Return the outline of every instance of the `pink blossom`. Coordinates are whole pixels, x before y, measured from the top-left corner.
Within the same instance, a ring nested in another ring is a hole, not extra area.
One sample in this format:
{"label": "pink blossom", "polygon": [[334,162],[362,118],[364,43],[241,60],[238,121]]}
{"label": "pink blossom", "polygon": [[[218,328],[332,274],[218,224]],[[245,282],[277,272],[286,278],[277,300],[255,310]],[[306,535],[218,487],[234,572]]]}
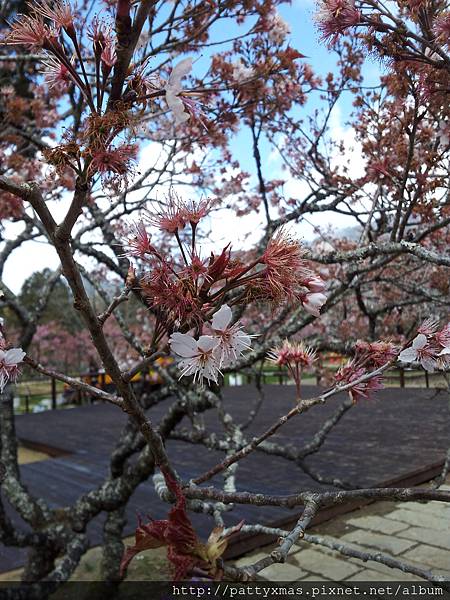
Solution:
{"label": "pink blossom", "polygon": [[87,32],[88,37],[92,40],[95,54],[99,57],[106,46],[115,46],[115,37],[113,34],[111,26],[100,20],[95,16],[91,23],[90,27]]}
{"label": "pink blossom", "polygon": [[339,384],[344,385],[355,384],[349,389],[349,394],[353,402],[355,403],[362,398],[369,399],[372,393],[382,388],[382,375],[376,375],[364,381],[357,381],[367,375],[368,375],[368,371],[364,368],[359,366],[352,360],[340,368],[336,374],[335,381]]}
{"label": "pink blossom", "polygon": [[107,72],[114,66],[117,60],[117,57],[115,48],[115,44],[111,40],[107,40],[102,51],[101,56],[101,60],[104,66],[104,70]]}
{"label": "pink blossom", "polygon": [[130,165],[136,156],[137,147],[133,144],[122,144],[121,146],[115,147],[111,147],[104,149],[95,150],[92,154],[92,160],[90,164],[90,169],[103,175],[109,172],[126,176],[130,169]]}
{"label": "pink blossom", "polygon": [[129,234],[124,245],[126,249],[126,256],[133,257],[141,257],[153,253],[155,249],[151,243],[151,236],[147,231],[143,222],[139,220],[139,222],[131,225],[130,228]]}
{"label": "pink blossom", "polygon": [[47,60],[43,64],[45,68],[44,75],[46,81],[49,88],[53,88],[54,87],[60,90],[64,90],[71,81],[73,81],[73,77],[69,68],[58,60],[52,56],[49,56]]}
{"label": "pink blossom", "polygon": [[39,0],[38,2],[34,2],[32,6],[38,15],[39,14],[53,21],[55,26],[63,28],[72,35],[74,31],[74,25],[75,15],[70,4],[64,0],[59,0],[50,4],[45,0]]}
{"label": "pink blossom", "polygon": [[310,274],[304,259],[304,252],[297,240],[293,239],[287,230],[283,227],[278,229],[269,241],[266,248],[259,262],[267,267],[260,273],[264,281],[267,295],[274,300],[292,299],[296,297],[296,292],[299,286]]}
{"label": "pink blossom", "polygon": [[302,341],[298,342],[292,342],[286,339],[281,346],[275,347],[269,352],[268,356],[269,360],[279,366],[285,366],[296,385],[296,391],[297,401],[300,401],[301,393],[301,388],[302,370],[311,366],[316,359],[316,354],[313,349],[305,345]]}
{"label": "pink blossom", "polygon": [[158,210],[151,211],[149,210],[146,211],[147,221],[161,230],[175,235],[179,230],[183,229],[186,224],[185,210],[182,202],[178,195],[171,189],[164,205]]}
{"label": "pink blossom", "polygon": [[360,11],[356,9],[355,4],[353,0],[324,0],[319,3],[319,9],[315,15],[315,19],[322,34],[323,38],[333,41],[341,34],[345,33],[348,28],[357,25],[361,19],[361,15]]}
{"label": "pink blossom", "polygon": [[209,212],[211,204],[210,199],[201,199],[198,201],[191,200],[184,203],[182,208],[184,219],[193,226],[197,225],[201,219],[205,217]]}
{"label": "pink blossom", "polygon": [[15,381],[20,372],[18,366],[23,360],[25,353],[21,348],[14,348],[7,350],[3,348],[0,351],[0,393],[2,393],[5,386],[9,381]]}
{"label": "pink blossom", "polygon": [[450,348],[450,323],[449,323],[445,325],[445,327],[436,333],[433,338],[435,342],[436,342],[441,346],[444,348]]}
{"label": "pink blossom", "polygon": [[325,282],[318,276],[312,276],[311,278],[306,280],[305,282],[305,286],[311,291],[309,292],[322,292],[325,290],[326,286]]}
{"label": "pink blossom", "polygon": [[316,359],[316,352],[311,348],[305,345],[302,341],[298,342],[292,342],[288,340],[285,340],[282,345],[274,348],[269,352],[268,356],[270,361],[275,363],[280,366],[289,366],[292,364],[297,364],[303,367],[310,367]]}
{"label": "pink blossom", "polygon": [[43,49],[51,49],[53,44],[58,38],[58,33],[47,26],[44,22],[42,18],[36,15],[20,15],[20,19],[13,23],[10,31],[3,41],[8,45],[22,45],[27,47],[32,51]]}
{"label": "pink blossom", "polygon": [[432,334],[435,333],[439,325],[439,321],[430,317],[426,319],[425,319],[422,324],[418,327],[417,331],[419,334],[423,334],[427,336]]}
{"label": "pink blossom", "polygon": [[358,340],[356,344],[356,348],[357,352],[366,354],[366,356],[374,366],[378,367],[394,360],[398,353],[398,348],[390,342],[381,341],[369,342]]}

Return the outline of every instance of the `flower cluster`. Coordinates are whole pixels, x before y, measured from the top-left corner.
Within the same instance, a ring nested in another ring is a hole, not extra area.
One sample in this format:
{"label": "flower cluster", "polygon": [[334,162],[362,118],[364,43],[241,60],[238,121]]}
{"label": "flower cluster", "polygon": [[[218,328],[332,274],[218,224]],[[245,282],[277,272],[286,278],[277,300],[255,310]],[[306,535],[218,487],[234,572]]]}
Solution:
{"label": "flower cluster", "polygon": [[361,19],[361,12],[356,8],[353,0],[322,0],[319,4],[319,8],[315,15],[315,19],[324,39],[332,41],[336,40],[339,35],[345,33],[349,28],[357,25]]}
{"label": "flower cluster", "polygon": [[306,311],[318,317],[321,308],[326,301],[325,291],[325,284],[322,279],[310,270],[305,259],[303,251],[298,242],[292,238],[286,230],[281,227],[270,240],[260,262],[267,268],[261,273],[262,279],[262,287],[266,296],[278,301],[285,298],[289,300],[299,300]]}
{"label": "flower cluster", "polygon": [[378,372],[375,376],[370,376],[370,372],[393,362],[398,354],[399,348],[390,342],[384,341],[378,341],[369,343],[359,340],[355,346],[355,356],[339,369],[335,377],[335,382],[339,385],[350,385],[349,394],[353,401],[356,402],[362,398],[368,398],[376,391],[382,388],[382,374]]}
{"label": "flower cluster", "polygon": [[439,323],[431,319],[427,319],[418,329],[418,334],[413,340],[411,345],[402,351],[399,355],[399,360],[405,363],[418,363],[427,371],[432,372],[437,368],[444,368],[447,364],[450,358],[450,323],[447,323],[443,328],[439,329]]}
{"label": "flower cluster", "polygon": [[208,215],[211,207],[211,202],[208,198],[197,201],[190,200],[184,201],[171,189],[163,206],[145,210],[146,221],[164,232],[175,235],[185,227],[189,222],[194,235],[197,226],[201,219]]}
{"label": "flower cluster", "polygon": [[382,376],[378,375],[365,379],[369,372],[363,367],[358,365],[357,361],[352,360],[338,370],[335,377],[335,382],[339,385],[347,385],[351,384],[352,386],[349,390],[349,394],[353,402],[355,403],[362,398],[369,399],[371,394],[383,388],[382,381]]}
{"label": "flower cluster", "polygon": [[0,339],[0,393],[2,393],[7,383],[11,381],[15,382],[20,373],[19,366],[25,356],[25,352],[20,348],[13,348],[7,349],[5,340],[2,336]]}
{"label": "flower cluster", "polygon": [[286,339],[281,345],[273,348],[268,355],[270,361],[281,367],[286,367],[296,386],[296,398],[298,403],[301,398],[300,392],[302,373],[305,368],[311,367],[316,358],[316,354],[313,349],[305,345],[302,341],[298,342],[292,342]]}
{"label": "flower cluster", "polygon": [[201,93],[182,89],[182,79],[190,73],[193,62],[192,58],[186,58],[175,64],[166,81],[160,76],[146,74],[149,61],[137,62],[128,70],[124,83],[119,86],[114,84],[114,67],[118,60],[116,50],[121,46],[118,22],[127,23],[131,18],[132,3],[126,2],[118,3],[115,28],[109,21],[94,15],[84,35],[85,23],[81,22],[76,10],[65,0],[37,0],[29,4],[29,15],[19,15],[2,42],[8,45],[25,47],[34,52],[42,51],[45,80],[53,95],[67,92],[74,94],[77,90],[90,111],[79,130],[68,142],[44,151],[45,158],[60,173],[67,169],[82,177],[99,175],[103,185],[119,192],[134,174],[133,168],[137,149],[132,142],[136,137],[141,115],[135,110],[159,99],[165,99],[177,126],[193,117],[206,128],[200,102]]}
{"label": "flower cluster", "polygon": [[268,18],[269,24],[268,37],[274,44],[279,45],[283,44],[287,36],[291,33],[291,29],[289,25],[281,16],[277,11],[273,11]]}
{"label": "flower cluster", "polygon": [[[143,218],[132,226],[122,243],[126,256],[136,259],[139,273],[133,276],[134,282],[148,306],[157,317],[160,324],[169,334],[176,330],[197,328],[198,332],[210,316],[212,308],[225,304],[229,296],[233,293],[233,304],[248,304],[253,301],[268,301],[275,307],[292,300],[299,302],[308,313],[318,316],[326,298],[323,292],[325,284],[319,276],[312,271],[299,244],[283,229],[278,230],[269,241],[265,250],[258,258],[245,254],[246,260],[232,254],[229,244],[218,254],[211,253],[210,258],[202,258],[197,246],[196,233],[199,222],[208,215],[212,205],[210,200],[184,201],[172,189],[165,201],[144,211]],[[180,254],[169,254],[166,247],[162,249],[157,248],[147,227],[155,227],[165,234],[165,242],[176,242]],[[191,231],[184,231],[187,225]]]}
{"label": "flower cluster", "polygon": [[245,351],[251,348],[251,336],[244,332],[239,322],[232,324],[232,312],[229,305],[225,304],[214,314],[210,325],[211,335],[201,335],[197,341],[192,335],[176,332],[172,334],[169,341],[172,351],[183,359],[179,363],[182,372],[180,377],[193,375],[195,380],[202,384],[204,379],[217,383],[220,368],[230,366]]}

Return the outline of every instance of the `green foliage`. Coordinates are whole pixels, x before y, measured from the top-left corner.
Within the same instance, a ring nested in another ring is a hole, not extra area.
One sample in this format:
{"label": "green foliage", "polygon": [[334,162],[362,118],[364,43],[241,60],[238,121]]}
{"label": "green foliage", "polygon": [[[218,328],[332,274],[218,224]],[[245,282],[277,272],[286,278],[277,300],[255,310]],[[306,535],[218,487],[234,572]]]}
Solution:
{"label": "green foliage", "polygon": [[[82,324],[79,316],[73,305],[73,299],[70,291],[64,280],[60,279],[54,285],[49,300],[40,320],[41,325],[54,321],[58,322],[65,330],[73,334],[82,329]],[[24,305],[32,314],[38,305],[41,297],[50,284],[53,272],[47,268],[42,271],[33,273],[23,284],[19,297],[20,303]]]}

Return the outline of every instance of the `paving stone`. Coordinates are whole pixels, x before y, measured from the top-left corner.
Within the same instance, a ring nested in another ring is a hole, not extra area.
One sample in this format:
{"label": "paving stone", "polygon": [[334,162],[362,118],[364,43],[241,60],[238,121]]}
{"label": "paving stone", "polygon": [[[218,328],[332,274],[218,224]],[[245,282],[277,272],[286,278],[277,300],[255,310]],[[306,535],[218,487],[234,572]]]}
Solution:
{"label": "paving stone", "polygon": [[301,581],[310,581],[320,583],[324,581],[332,581],[326,578],[321,576],[320,578],[316,575],[311,574],[306,577],[302,578]]}
{"label": "paving stone", "polygon": [[267,556],[269,552],[256,552],[258,553],[248,554],[246,555],[234,562],[235,566],[240,567],[241,567],[252,564],[263,558]]}
{"label": "paving stone", "polygon": [[308,576],[308,573],[297,566],[287,563],[280,564],[275,564],[271,565],[265,569],[260,572],[260,576],[264,579],[268,581],[296,581],[304,577]]}
{"label": "paving stone", "polygon": [[420,502],[408,502],[402,503],[401,507],[402,509],[411,510],[424,514],[428,515],[429,514],[437,517],[443,519],[450,519],[450,507],[447,503],[431,501],[433,502],[422,503]]}
{"label": "paving stone", "polygon": [[441,531],[443,530],[450,531],[450,520],[448,519],[438,517],[420,509],[416,509],[414,510],[401,508],[386,515],[387,518],[397,521],[405,522],[415,526],[420,526],[431,529],[435,529]]}
{"label": "paving stone", "polygon": [[346,579],[346,581],[365,581],[369,582],[374,581],[396,581],[396,570],[391,570],[390,574],[370,569],[364,569],[357,573]]}
{"label": "paving stone", "polygon": [[415,541],[408,540],[363,530],[358,530],[346,534],[341,538],[342,540],[355,543],[361,546],[366,547],[374,548],[393,555],[398,555],[416,545]]}
{"label": "paving stone", "polygon": [[377,515],[363,515],[357,517],[349,518],[346,522],[354,527],[366,529],[385,534],[395,534],[408,528],[408,524],[391,520]]}
{"label": "paving stone", "polygon": [[[308,550],[314,550],[321,553],[336,557],[341,557],[340,553],[325,546],[314,545],[305,541],[301,541],[294,545],[289,556],[293,555],[300,550],[304,551]],[[312,529],[311,533],[315,533],[319,535],[324,536],[325,532],[319,529],[320,530],[313,531]],[[331,536],[325,535],[326,539],[333,539],[339,541],[338,536]]]}
{"label": "paving stone", "polygon": [[450,555],[448,552],[444,552],[440,549],[432,546],[424,545],[420,545],[415,548],[409,550],[402,555],[402,559],[414,561],[423,565],[428,565],[432,567],[450,572]]}
{"label": "paving stone", "polygon": [[364,563],[351,558],[352,562],[360,564],[360,565],[365,564],[368,570],[372,570],[377,572],[389,578],[384,580],[399,581],[424,581],[423,579],[411,574],[402,571],[398,569],[394,569],[387,566],[383,564],[373,561],[368,561]]}
{"label": "paving stone", "polygon": [[302,550],[292,555],[289,560],[294,564],[298,565],[302,569],[317,574],[319,579],[326,578],[335,581],[340,581],[359,571],[359,568],[347,560],[343,560],[317,550]]}
{"label": "paving stone", "polygon": [[415,540],[421,543],[450,550],[450,532],[440,531],[434,529],[430,529],[422,527],[410,527],[405,530],[400,532],[398,535],[411,540]]}

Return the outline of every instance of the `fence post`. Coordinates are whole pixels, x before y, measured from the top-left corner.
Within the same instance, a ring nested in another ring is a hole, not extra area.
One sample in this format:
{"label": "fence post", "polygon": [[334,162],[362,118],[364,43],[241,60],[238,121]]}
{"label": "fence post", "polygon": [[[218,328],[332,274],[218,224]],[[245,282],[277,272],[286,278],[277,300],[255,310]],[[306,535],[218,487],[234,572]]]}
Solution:
{"label": "fence post", "polygon": [[279,385],[282,385],[283,383],[283,378],[281,365],[278,365],[278,379]]}
{"label": "fence post", "polygon": [[52,406],[52,410],[54,410],[57,408],[56,401],[56,381],[52,376],[51,381],[51,394]]}
{"label": "fence post", "polygon": [[405,387],[405,376],[404,369],[402,368],[399,369],[400,381],[400,387],[403,388]]}
{"label": "fence post", "polygon": [[28,392],[25,396],[25,412],[28,413],[29,413],[29,402],[30,398]]}
{"label": "fence post", "polygon": [[429,374],[427,370],[425,370],[425,376],[426,388],[429,388]]}

